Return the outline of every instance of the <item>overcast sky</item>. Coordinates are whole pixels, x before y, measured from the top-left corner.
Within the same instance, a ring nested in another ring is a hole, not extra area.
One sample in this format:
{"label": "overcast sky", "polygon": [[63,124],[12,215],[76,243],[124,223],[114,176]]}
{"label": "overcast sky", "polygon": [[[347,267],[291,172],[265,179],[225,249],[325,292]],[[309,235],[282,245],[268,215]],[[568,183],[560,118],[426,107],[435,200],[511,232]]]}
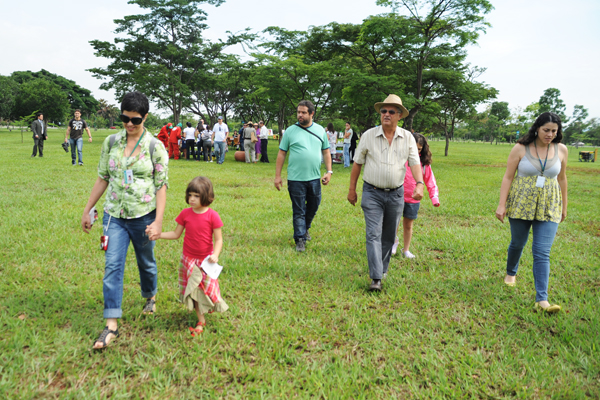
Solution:
{"label": "overcast sky", "polygon": [[[600,66],[600,0],[491,0],[496,8],[486,18],[493,26],[479,39],[479,45],[468,48],[470,63],[488,69],[479,79],[500,90],[498,101],[507,101],[511,108],[522,107],[537,101],[545,89],[552,87],[559,89],[567,106],[567,115],[571,115],[575,104],[581,104],[589,109],[590,117],[600,117],[600,80],[597,76]],[[114,19],[140,12],[137,6],[128,5],[126,0],[104,0],[100,2],[65,0],[0,0],[0,9],[3,15],[0,33],[0,74],[9,75],[14,71],[26,70],[37,71],[44,69],[72,80],[91,91],[97,99],[104,98],[116,104],[113,94],[99,89],[100,81],[92,77],[86,69],[108,65],[108,60],[95,57],[89,41],[95,39],[111,41],[114,37]],[[256,32],[273,25],[295,30],[305,30],[312,25],[324,25],[334,21],[342,23],[359,23],[367,16],[386,12],[390,9],[375,6],[375,0],[308,0],[298,1],[276,0],[229,0],[219,7],[207,6],[209,29],[205,35],[210,39],[224,38],[226,31],[239,31],[248,26]]]}

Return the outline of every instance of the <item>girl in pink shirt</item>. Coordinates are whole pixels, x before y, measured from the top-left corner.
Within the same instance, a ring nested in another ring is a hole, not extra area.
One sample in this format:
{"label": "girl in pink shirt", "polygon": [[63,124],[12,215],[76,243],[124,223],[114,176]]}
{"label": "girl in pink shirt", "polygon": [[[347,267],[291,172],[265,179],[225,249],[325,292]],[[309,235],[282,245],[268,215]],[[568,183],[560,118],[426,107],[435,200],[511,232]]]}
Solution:
{"label": "girl in pink shirt", "polygon": [[[228,306],[221,297],[218,279],[212,279],[200,266],[207,257],[209,262],[217,263],[223,245],[222,230],[223,224],[217,212],[208,207],[214,201],[214,194],[211,181],[205,177],[196,177],[189,184],[186,190],[186,201],[191,207],[183,210],[176,219],[177,225],[175,231],[161,233],[160,239],[178,240],[185,229],[185,233],[179,275],[180,300],[186,304],[186,292],[191,298],[199,321],[195,328],[189,327],[192,337],[202,333],[206,324],[204,313],[223,312],[227,310]],[[186,288],[191,280],[200,284],[193,288]]]}
{"label": "girl in pink shirt", "polygon": [[[415,200],[411,197],[416,186],[416,182],[411,171],[407,166],[404,184],[404,203],[403,218],[402,222],[403,226],[403,240],[404,246],[401,251],[404,257],[409,258],[415,258],[415,255],[410,252],[409,249],[412,237],[413,227],[414,222],[417,218],[420,205],[420,201]],[[427,188],[431,201],[435,207],[440,207],[439,197],[439,193],[435,178],[431,166],[431,153],[426,138],[421,134],[412,132],[418,147],[421,164],[423,171],[424,184]],[[399,241],[397,235],[392,250],[392,255],[396,254]]]}

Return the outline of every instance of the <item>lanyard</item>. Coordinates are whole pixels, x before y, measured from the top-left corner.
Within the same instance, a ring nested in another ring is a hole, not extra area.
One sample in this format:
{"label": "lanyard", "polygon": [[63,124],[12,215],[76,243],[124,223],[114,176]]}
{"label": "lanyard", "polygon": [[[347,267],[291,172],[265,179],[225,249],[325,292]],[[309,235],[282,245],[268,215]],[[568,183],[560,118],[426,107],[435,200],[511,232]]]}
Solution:
{"label": "lanyard", "polygon": [[538,156],[538,160],[540,164],[541,168],[541,175],[543,176],[545,169],[547,161],[549,150],[550,145],[549,143],[546,156],[543,166],[541,160],[539,157],[539,153],[537,147],[535,139],[534,141],[534,145],[536,149],[536,152]]}
{"label": "lanyard", "polygon": [[127,158],[127,164],[129,164],[129,160],[132,155],[135,151],[140,142],[144,136],[145,134],[145,129],[143,133],[144,134],[142,134],[134,147],[134,148],[130,154]]}

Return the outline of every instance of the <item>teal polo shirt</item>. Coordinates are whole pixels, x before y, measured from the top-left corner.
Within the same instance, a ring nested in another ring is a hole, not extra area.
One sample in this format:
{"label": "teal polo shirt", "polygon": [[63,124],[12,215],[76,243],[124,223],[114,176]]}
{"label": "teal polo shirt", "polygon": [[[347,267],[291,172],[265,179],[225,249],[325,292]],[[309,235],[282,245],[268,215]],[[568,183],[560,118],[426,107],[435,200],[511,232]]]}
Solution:
{"label": "teal polo shirt", "polygon": [[309,181],[322,178],[320,173],[322,151],[329,149],[329,144],[326,133],[323,127],[314,123],[308,128],[314,134],[312,134],[303,129],[297,124],[293,125],[286,129],[280,143],[279,149],[289,153],[287,173],[287,179],[294,181]]}

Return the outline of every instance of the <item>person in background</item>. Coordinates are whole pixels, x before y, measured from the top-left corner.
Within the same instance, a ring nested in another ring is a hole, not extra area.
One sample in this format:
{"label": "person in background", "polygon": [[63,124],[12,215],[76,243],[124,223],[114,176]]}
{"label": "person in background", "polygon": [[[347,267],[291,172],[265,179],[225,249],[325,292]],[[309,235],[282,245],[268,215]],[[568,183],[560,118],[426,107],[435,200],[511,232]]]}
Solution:
{"label": "person in background", "polygon": [[337,139],[337,133],[334,128],[333,124],[330,121],[327,126],[326,131],[330,147],[330,152],[332,159],[332,160],[336,158],[337,150],[336,151]]}
{"label": "person in background", "polygon": [[188,160],[190,159],[190,154],[196,160],[196,156],[194,151],[195,139],[195,135],[196,129],[192,127],[191,122],[187,122],[184,130],[184,134],[186,145],[184,152],[184,158]]}
{"label": "person in background", "polygon": [[268,130],[263,121],[259,121],[260,142],[261,146],[261,156],[260,161],[264,163],[269,163],[269,161],[267,151],[269,134]]}
{"label": "person in background", "polygon": [[176,127],[172,129],[169,139],[169,158],[173,158],[178,161],[180,153],[179,147],[179,143],[181,139],[181,130],[182,124],[178,123]]}
{"label": "person in background", "polygon": [[344,134],[343,146],[344,168],[350,167],[350,154],[351,138],[353,134],[353,130],[348,122],[346,122],[346,128]]}
{"label": "person in background", "polygon": [[229,135],[229,129],[227,125],[223,121],[223,117],[219,115],[218,121],[213,128],[213,134],[212,139],[215,149],[215,154],[217,157],[217,164],[222,164],[224,163],[226,148],[227,150],[227,139]]}
{"label": "person in background", "polygon": [[31,157],[36,157],[38,149],[39,151],[39,157],[42,158],[43,156],[43,152],[44,142],[47,138],[47,133],[46,128],[43,121],[44,118],[43,113],[38,112],[36,115],[36,118],[31,125],[31,129],[33,133],[32,137],[34,141],[33,152]]}
{"label": "person in background", "polygon": [[532,248],[533,258],[533,274],[536,293],[534,309],[550,313],[558,313],[562,307],[548,302],[548,288],[550,269],[550,253],[559,224],[567,217],[567,183],[566,170],[568,155],[568,148],[562,142],[562,121],[556,113],[546,112],[538,116],[528,133],[518,141],[509,154],[506,171],[502,181],[499,204],[496,211],[496,216],[503,224],[505,216],[510,220],[511,240],[507,252],[506,275],[503,282],[509,286],[515,286],[517,273],[522,252],[527,242],[530,230],[533,232]]}
{"label": "person in background", "polygon": [[82,145],[83,141],[82,137],[84,128],[87,131],[89,143],[92,143],[92,136],[89,128],[85,120],[81,119],[81,111],[77,108],[74,113],[74,118],[69,121],[68,127],[66,132],[65,141],[69,143],[71,148],[72,164],[74,167],[76,164],[76,149],[79,161],[79,165],[83,167],[82,154]]}
{"label": "person in background", "polygon": [[171,132],[172,128],[172,123],[169,123],[164,126],[161,129],[157,137],[163,144],[166,149],[170,148],[169,147],[168,142],[169,144],[169,136]]}

